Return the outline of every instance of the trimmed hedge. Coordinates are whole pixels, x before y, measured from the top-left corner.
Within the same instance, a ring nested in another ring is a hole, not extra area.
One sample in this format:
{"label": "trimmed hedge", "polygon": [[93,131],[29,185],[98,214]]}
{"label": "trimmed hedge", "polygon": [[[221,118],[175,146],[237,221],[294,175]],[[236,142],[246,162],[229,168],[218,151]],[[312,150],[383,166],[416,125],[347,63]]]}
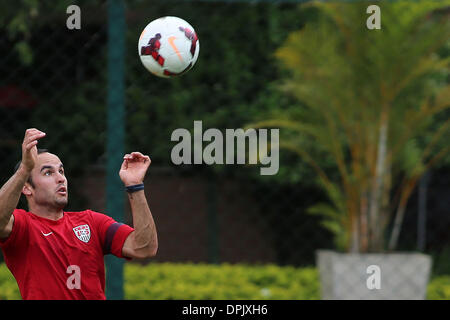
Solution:
{"label": "trimmed hedge", "polygon": [[4,263],[0,263],[0,300],[17,300],[21,299],[21,298],[17,284],[14,278]]}
{"label": "trimmed hedge", "polygon": [[[297,300],[320,299],[318,272],[315,268],[311,267],[304,268],[284,267],[273,265],[249,265],[239,264],[235,265],[223,264],[219,265],[197,264],[151,263],[145,266],[132,263],[125,263],[125,282],[124,287],[126,299],[143,300],[164,300],[168,299],[193,300],[210,300],[214,299],[233,300],[252,300],[256,299],[265,300]],[[10,300],[21,299],[15,280],[3,262],[0,266],[0,300],[6,299]],[[427,299],[438,300],[450,300],[450,275],[446,275],[433,278],[428,287]]]}
{"label": "trimmed hedge", "polygon": [[427,290],[427,299],[430,300],[450,300],[450,275],[447,275],[443,276],[435,277],[429,284]]}
{"label": "trimmed hedge", "polygon": [[319,299],[318,276],[315,268],[305,268],[283,267],[272,265],[257,266],[221,264],[223,265],[159,263],[161,264],[150,264],[146,267],[133,264],[128,264],[125,271],[125,289],[126,299],[191,299],[196,300],[221,299],[225,300],[240,299],[287,299]]}

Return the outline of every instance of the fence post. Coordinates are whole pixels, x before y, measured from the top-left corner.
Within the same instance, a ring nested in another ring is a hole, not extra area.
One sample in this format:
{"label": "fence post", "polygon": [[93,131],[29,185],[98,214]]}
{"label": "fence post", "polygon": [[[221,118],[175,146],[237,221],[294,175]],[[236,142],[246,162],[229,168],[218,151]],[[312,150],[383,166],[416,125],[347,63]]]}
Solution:
{"label": "fence post", "polygon": [[[123,0],[108,0],[108,76],[108,85],[107,136],[106,193],[106,206],[107,214],[119,222],[123,221],[123,216],[125,205],[123,192],[124,188],[122,183],[118,174],[122,161],[124,152],[124,128],[125,124],[124,89],[125,16],[125,12]],[[106,257],[106,293],[107,299],[120,300],[124,298],[123,285],[123,260],[110,255]]]}

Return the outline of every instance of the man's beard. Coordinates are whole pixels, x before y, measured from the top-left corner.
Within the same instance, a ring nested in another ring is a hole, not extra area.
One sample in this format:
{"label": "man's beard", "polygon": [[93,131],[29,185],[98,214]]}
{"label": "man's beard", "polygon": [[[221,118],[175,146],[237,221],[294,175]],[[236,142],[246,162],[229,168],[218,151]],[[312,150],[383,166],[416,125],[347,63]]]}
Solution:
{"label": "man's beard", "polygon": [[60,210],[64,209],[67,206],[68,202],[68,195],[64,196],[66,197],[61,196],[53,195],[53,197],[42,200],[38,199],[35,200],[37,205],[45,206],[46,207],[55,209]]}
{"label": "man's beard", "polygon": [[67,206],[68,202],[68,200],[66,199],[60,199],[62,200],[57,200],[56,203],[57,207],[61,207],[59,208],[63,209]]}
{"label": "man's beard", "polygon": [[67,206],[68,202],[68,196],[64,197],[57,197],[54,202],[56,207],[60,209],[64,209]]}

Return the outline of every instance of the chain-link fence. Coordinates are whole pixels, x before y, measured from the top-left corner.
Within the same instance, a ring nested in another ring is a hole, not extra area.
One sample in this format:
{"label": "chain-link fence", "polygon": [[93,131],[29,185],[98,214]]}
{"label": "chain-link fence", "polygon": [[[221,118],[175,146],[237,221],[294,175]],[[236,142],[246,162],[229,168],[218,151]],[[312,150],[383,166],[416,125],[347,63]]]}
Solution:
{"label": "chain-link fence", "polygon": [[[26,128],[35,127],[48,134],[38,145],[58,155],[64,163],[70,187],[70,200],[67,210],[79,211],[87,208],[107,213],[108,142],[125,152],[140,151],[151,156],[152,163],[145,182],[146,192],[158,231],[159,251],[153,262],[185,262],[274,264],[300,267],[317,265],[317,249],[337,249],[333,232],[323,224],[323,218],[308,211],[311,206],[330,202],[329,194],[317,180],[318,174],[308,162],[291,150],[281,148],[278,174],[271,176],[260,176],[260,165],[173,165],[170,152],[176,143],[170,140],[172,132],[178,128],[194,129],[194,121],[202,121],[204,129],[244,128],[271,115],[301,115],[291,111],[303,106],[295,97],[279,90],[279,83],[289,75],[275,54],[293,32],[307,30],[309,23],[320,21],[320,11],[294,3],[179,1],[125,1],[125,39],[108,38],[108,24],[117,23],[108,19],[108,1],[62,1],[57,4],[51,1],[31,2],[18,5],[14,3],[2,4],[0,32],[0,131],[1,177],[2,185],[11,176],[14,165],[21,157],[21,144]],[[418,180],[408,199],[396,251],[418,251],[433,256],[432,276],[449,272],[449,235],[450,217],[449,162],[444,159],[423,178]],[[196,29],[201,45],[198,62],[191,71],[179,78],[160,79],[147,72],[140,62],[137,51],[137,41],[142,30],[151,20],[168,15],[183,17]],[[114,128],[108,128],[108,117],[116,116],[108,111],[108,84],[111,79],[108,64],[108,54],[115,42],[121,47],[120,40],[124,40],[125,142],[109,141]],[[81,8],[81,28],[69,30],[66,24],[70,14],[65,11],[73,3]],[[335,180],[339,180],[338,170],[328,157],[323,156],[325,172]],[[284,136],[281,131],[281,143],[302,134],[294,131]],[[443,65],[440,81],[448,81],[448,65]],[[448,120],[448,113],[438,116],[436,125]],[[132,223],[128,206],[122,221]],[[448,58],[448,45],[436,53]],[[402,180],[393,174],[392,185],[402,184]],[[386,222],[390,230],[394,223],[393,214]],[[371,260],[360,263],[374,265],[381,264]],[[23,198],[19,205],[26,209],[26,203]],[[365,268],[363,276],[365,287],[367,275]],[[441,8],[442,15],[448,17],[448,12]],[[361,16],[367,19],[367,12],[361,12]],[[305,141],[304,146],[316,143]]]}

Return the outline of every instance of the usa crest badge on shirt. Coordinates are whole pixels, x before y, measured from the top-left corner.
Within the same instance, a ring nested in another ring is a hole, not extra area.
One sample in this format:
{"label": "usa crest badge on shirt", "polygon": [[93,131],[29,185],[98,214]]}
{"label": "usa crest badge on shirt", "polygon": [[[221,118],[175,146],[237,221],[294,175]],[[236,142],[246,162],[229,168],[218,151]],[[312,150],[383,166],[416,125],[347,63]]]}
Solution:
{"label": "usa crest badge on shirt", "polygon": [[81,225],[74,228],[73,229],[74,232],[78,239],[86,243],[89,242],[91,234],[90,230],[89,225],[85,224],[86,225]]}

